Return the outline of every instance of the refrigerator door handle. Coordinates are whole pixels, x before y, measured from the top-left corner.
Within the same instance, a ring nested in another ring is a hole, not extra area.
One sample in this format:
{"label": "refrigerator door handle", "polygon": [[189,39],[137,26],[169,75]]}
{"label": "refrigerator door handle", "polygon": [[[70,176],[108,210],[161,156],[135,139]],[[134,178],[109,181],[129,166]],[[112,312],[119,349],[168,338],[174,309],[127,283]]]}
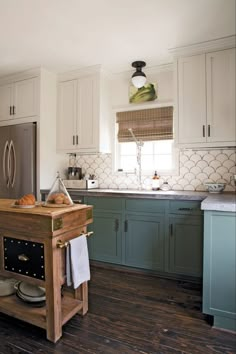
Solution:
{"label": "refrigerator door handle", "polygon": [[[14,187],[16,174],[16,154],[14,144],[12,140],[11,140],[9,148],[9,152],[10,168],[9,183],[10,183],[12,188]],[[12,163],[13,160],[13,165]]]}
{"label": "refrigerator door handle", "polygon": [[[7,188],[9,188],[9,150],[10,152],[9,144],[8,140],[7,140],[4,147],[3,158],[2,162],[3,170],[3,176],[6,183]],[[6,170],[6,162],[7,164],[7,173]]]}

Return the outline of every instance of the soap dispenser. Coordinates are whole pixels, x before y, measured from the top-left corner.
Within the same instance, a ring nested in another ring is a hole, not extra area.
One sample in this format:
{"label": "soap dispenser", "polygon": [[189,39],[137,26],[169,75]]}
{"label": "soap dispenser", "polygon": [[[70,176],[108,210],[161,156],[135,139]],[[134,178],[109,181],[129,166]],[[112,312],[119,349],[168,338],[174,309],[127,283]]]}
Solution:
{"label": "soap dispenser", "polygon": [[160,188],[160,178],[157,174],[157,172],[156,170],[152,179],[152,190],[159,190]]}

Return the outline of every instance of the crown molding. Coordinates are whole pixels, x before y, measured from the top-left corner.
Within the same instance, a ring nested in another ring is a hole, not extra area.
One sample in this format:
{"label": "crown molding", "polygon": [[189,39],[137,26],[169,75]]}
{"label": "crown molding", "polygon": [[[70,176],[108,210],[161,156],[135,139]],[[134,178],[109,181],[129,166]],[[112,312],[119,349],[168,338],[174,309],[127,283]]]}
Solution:
{"label": "crown molding", "polygon": [[236,35],[231,35],[233,36],[229,36],[209,41],[193,44],[194,45],[185,46],[174,48],[169,49],[169,53],[173,55],[173,57],[177,57],[181,56],[198,54],[215,51],[220,50],[222,50],[236,47]]}

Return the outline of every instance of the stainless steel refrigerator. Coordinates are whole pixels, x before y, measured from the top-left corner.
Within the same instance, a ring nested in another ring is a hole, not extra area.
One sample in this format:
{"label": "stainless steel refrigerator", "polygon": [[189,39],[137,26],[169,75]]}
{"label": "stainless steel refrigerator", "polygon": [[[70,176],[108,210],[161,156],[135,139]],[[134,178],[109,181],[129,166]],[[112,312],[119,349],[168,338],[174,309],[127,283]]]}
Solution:
{"label": "stainless steel refrigerator", "polygon": [[14,199],[22,197],[25,194],[32,193],[36,196],[36,123],[28,123],[24,124],[0,127],[0,198],[10,198]]}

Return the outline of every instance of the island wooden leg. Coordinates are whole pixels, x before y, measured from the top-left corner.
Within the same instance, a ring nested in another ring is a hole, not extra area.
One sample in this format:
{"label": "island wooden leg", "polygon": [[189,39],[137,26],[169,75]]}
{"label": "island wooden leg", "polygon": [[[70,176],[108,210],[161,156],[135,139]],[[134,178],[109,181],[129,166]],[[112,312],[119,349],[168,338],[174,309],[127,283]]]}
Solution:
{"label": "island wooden leg", "polygon": [[56,247],[56,239],[47,242],[51,244],[46,245],[45,250],[45,266],[46,282],[45,280],[46,288],[46,323],[47,339],[55,343],[62,335],[62,320],[61,297],[61,286],[60,282],[61,276],[61,250]]}
{"label": "island wooden leg", "polygon": [[81,300],[83,302],[83,306],[81,310],[80,309],[79,314],[84,315],[87,313],[88,309],[88,283],[87,281],[83,283],[76,289],[75,290],[75,298]]}

